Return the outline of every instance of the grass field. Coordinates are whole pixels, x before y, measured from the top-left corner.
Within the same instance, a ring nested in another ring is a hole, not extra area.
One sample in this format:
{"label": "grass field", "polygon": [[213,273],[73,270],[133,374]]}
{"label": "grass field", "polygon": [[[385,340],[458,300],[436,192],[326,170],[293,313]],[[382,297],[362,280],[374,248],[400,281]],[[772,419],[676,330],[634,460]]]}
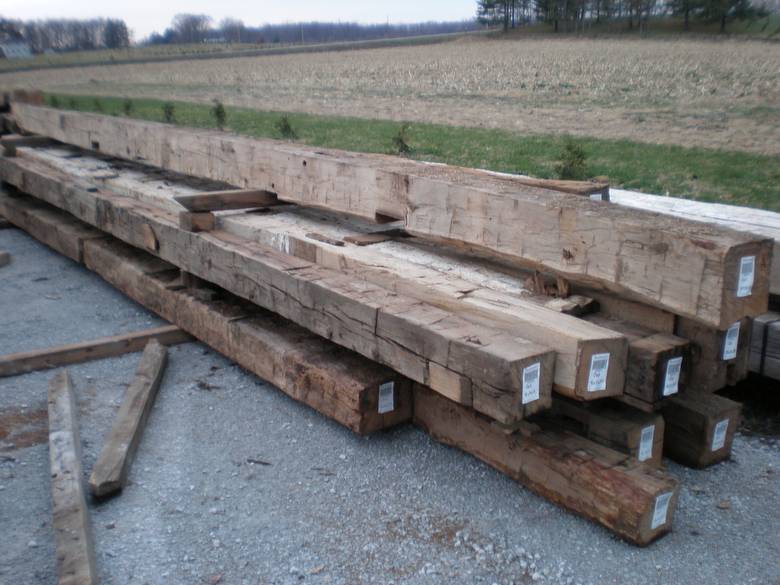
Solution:
{"label": "grass field", "polygon": [[344,116],[497,129],[526,134],[570,134],[585,137],[780,155],[780,43],[726,40],[721,42],[678,38],[667,39],[554,37],[538,35],[521,39],[468,39],[432,45],[314,53],[47,70],[0,75],[0,87],[34,87],[58,93],[140,97],[208,103],[215,97],[230,105],[261,110],[297,112],[328,116]]}
{"label": "grass field", "polygon": [[[582,138],[576,140],[587,153],[588,175],[609,177],[612,186],[710,201],[738,204],[780,211],[780,156],[664,145],[656,145],[620,140]],[[426,123],[412,123],[408,129],[408,143],[413,148],[409,156],[418,159],[550,178],[555,176],[555,168],[564,144],[562,136],[526,135],[497,129],[460,127]],[[303,144],[364,152],[397,153],[392,139],[398,135],[401,124],[391,121],[289,113],[289,122]],[[276,127],[283,113],[227,107],[227,124],[229,130],[255,137],[282,138]],[[46,100],[57,107],[125,116],[125,98],[49,94]],[[216,124],[209,105],[174,102],[176,124],[200,128],[214,128]],[[151,99],[134,99],[130,117],[163,122],[163,101]]]}

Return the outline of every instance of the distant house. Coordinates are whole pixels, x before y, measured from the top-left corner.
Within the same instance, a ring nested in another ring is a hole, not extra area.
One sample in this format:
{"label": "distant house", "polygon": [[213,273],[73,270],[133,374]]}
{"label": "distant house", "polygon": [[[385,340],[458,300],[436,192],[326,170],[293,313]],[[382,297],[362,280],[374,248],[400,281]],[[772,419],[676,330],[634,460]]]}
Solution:
{"label": "distant house", "polygon": [[30,46],[26,43],[22,42],[10,42],[6,43],[0,43],[0,58],[11,59],[21,59],[32,58],[33,56]]}

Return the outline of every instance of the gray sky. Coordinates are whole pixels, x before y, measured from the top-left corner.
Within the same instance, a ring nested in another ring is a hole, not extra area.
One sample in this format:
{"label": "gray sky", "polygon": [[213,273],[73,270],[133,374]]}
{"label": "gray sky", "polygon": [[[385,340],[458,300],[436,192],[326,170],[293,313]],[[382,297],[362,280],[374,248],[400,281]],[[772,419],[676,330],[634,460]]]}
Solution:
{"label": "gray sky", "polygon": [[356,21],[366,23],[386,22],[389,17],[390,22],[415,22],[429,20],[460,20],[474,16],[476,9],[476,0],[387,0],[378,2],[370,0],[261,0],[250,2],[235,0],[222,0],[218,2],[202,0],[143,0],[100,2],[93,0],[0,0],[0,15],[8,18],[21,19],[111,17],[124,19],[133,31],[135,40],[139,40],[153,31],[162,32],[169,24],[175,14],[183,12],[209,14],[217,22],[226,17],[240,18],[247,25],[318,20],[323,21]]}

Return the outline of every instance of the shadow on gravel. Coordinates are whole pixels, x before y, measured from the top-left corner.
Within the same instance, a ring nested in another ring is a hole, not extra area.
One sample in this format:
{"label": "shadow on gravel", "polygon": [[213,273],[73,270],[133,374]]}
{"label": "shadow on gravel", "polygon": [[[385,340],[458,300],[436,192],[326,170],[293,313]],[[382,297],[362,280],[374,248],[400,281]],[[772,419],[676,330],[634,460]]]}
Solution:
{"label": "shadow on gravel", "polygon": [[718,392],[723,396],[743,404],[742,421],[740,431],[744,434],[780,440],[780,382],[751,374],[748,379],[735,386]]}

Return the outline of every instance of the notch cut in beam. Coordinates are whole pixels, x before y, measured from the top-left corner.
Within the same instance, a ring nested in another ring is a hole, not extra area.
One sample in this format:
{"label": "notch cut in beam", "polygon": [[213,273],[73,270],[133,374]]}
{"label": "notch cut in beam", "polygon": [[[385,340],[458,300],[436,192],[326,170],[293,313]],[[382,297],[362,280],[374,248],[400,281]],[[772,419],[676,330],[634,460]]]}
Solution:
{"label": "notch cut in beam", "polygon": [[177,196],[173,199],[190,212],[207,212],[256,208],[277,205],[279,201],[276,194],[265,190],[227,190],[222,191],[190,194]]}

